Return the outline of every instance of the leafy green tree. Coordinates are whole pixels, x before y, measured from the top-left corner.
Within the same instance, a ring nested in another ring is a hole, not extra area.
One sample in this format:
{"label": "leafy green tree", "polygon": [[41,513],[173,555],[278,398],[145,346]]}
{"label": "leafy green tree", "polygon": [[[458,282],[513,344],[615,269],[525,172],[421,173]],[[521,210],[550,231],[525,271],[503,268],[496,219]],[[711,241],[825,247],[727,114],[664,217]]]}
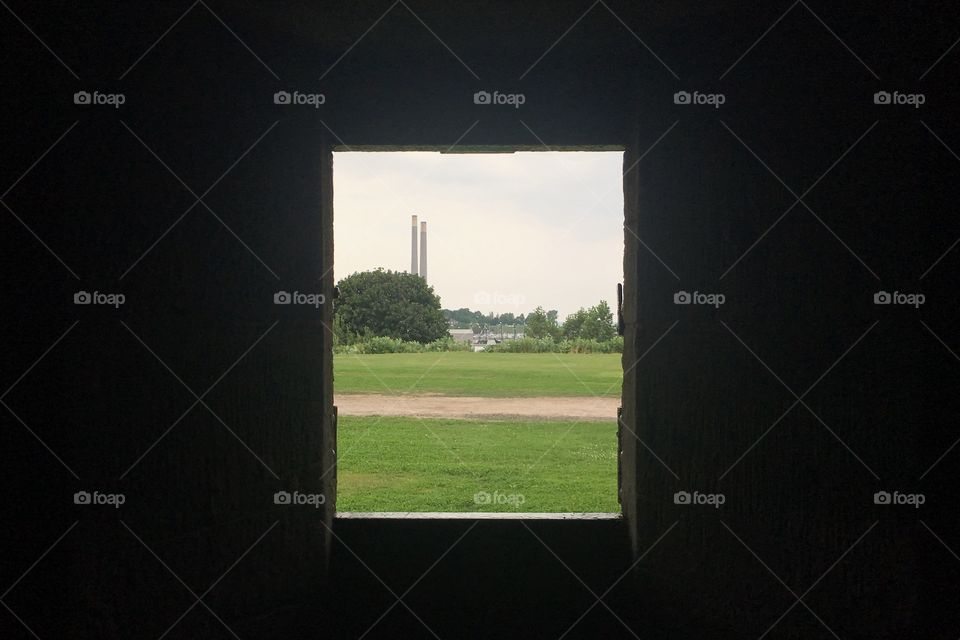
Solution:
{"label": "leafy green tree", "polygon": [[448,336],[447,322],[441,309],[439,298],[423,278],[407,273],[378,269],[374,271],[357,272],[339,281],[340,296],[335,303],[335,316],[341,330],[357,335],[385,336],[396,339],[426,343]]}
{"label": "leafy green tree", "polygon": [[591,339],[601,341],[605,341],[613,339],[616,334],[616,329],[613,323],[613,319],[612,312],[607,303],[601,300],[598,304],[586,311],[585,317],[580,328],[580,337],[586,339]]}
{"label": "leafy green tree", "polygon": [[573,314],[568,315],[563,324],[562,329],[562,333],[565,338],[571,339],[580,337],[583,324],[587,318],[587,311],[582,308]]}
{"label": "leafy green tree", "polygon": [[542,307],[538,306],[534,311],[527,316],[525,326],[525,336],[533,338],[543,338],[548,337],[557,338],[559,335],[559,328],[556,321],[556,314],[551,318],[548,312],[545,312]]}
{"label": "leafy green tree", "polygon": [[601,301],[596,305],[587,309],[582,308],[567,317],[563,325],[562,331],[565,338],[570,339],[582,338],[603,341],[611,340],[616,334],[616,329],[613,323],[612,312],[605,301]]}

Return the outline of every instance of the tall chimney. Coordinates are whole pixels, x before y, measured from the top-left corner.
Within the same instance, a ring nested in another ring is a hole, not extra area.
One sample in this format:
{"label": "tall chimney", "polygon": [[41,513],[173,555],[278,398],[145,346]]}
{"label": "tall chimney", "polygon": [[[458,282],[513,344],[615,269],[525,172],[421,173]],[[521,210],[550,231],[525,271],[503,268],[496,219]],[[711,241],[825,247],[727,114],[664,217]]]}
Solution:
{"label": "tall chimney", "polygon": [[417,215],[412,215],[411,246],[411,266],[410,273],[414,275],[418,275],[418,258],[417,235]]}
{"label": "tall chimney", "polygon": [[420,223],[420,251],[419,274],[426,282],[427,276],[427,223],[424,221]]}

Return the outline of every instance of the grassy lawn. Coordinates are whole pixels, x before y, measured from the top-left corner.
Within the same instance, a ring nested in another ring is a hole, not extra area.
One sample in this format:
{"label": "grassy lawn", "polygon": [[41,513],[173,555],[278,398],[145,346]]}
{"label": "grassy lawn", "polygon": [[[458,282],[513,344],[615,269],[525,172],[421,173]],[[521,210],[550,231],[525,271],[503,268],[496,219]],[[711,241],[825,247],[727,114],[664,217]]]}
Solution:
{"label": "grassy lawn", "polygon": [[[382,417],[341,417],[338,421],[338,511],[440,511],[619,512],[617,497],[616,422],[512,422]],[[491,495],[491,504],[477,504],[474,496],[480,491]],[[502,354],[523,360],[531,354]],[[488,387],[488,392],[498,389],[495,378]],[[479,354],[476,360],[485,360],[489,355]]]}
{"label": "grassy lawn", "polygon": [[337,354],[334,359],[336,393],[370,393],[385,394],[434,393],[451,396],[527,397],[532,396],[620,396],[622,372],[621,354],[517,354],[445,352],[435,353],[358,355]]}

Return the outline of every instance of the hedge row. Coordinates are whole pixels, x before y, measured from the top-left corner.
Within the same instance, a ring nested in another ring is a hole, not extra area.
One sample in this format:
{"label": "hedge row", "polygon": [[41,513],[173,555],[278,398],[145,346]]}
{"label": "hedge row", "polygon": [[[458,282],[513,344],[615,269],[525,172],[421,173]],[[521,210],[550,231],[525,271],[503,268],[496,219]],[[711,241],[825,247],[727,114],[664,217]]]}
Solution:
{"label": "hedge row", "polygon": [[[485,352],[508,353],[623,353],[623,337],[616,337],[608,341],[584,339],[561,340],[557,341],[548,338],[525,338],[506,340],[499,344],[492,344],[486,347]],[[386,337],[372,337],[349,345],[343,344],[335,346],[334,352],[340,354],[375,354],[398,353],[448,352],[468,352],[474,350],[470,344],[448,337],[425,344]]]}
{"label": "hedge row", "polygon": [[516,353],[623,353],[623,338],[618,336],[608,341],[601,341],[590,339],[563,339],[556,341],[549,337],[541,338],[524,338],[513,340],[506,340],[499,344],[489,346],[485,352]]}
{"label": "hedge row", "polygon": [[472,351],[470,343],[459,342],[450,337],[444,338],[425,344],[413,341],[407,341],[386,337],[373,337],[348,345],[337,345],[334,349],[334,353],[357,354],[415,353],[429,352]]}

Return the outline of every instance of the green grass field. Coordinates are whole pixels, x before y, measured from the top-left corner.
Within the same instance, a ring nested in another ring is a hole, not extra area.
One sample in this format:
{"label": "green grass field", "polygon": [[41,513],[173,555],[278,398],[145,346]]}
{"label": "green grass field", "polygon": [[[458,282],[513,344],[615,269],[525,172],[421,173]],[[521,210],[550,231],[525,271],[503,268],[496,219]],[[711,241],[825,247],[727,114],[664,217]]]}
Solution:
{"label": "green grass field", "polygon": [[[338,421],[338,484],[337,507],[338,511],[441,511],[464,512],[488,511],[553,512],[618,512],[617,491],[616,422],[512,422],[382,417],[341,417]],[[490,504],[477,504],[474,496],[480,491],[491,495]],[[528,354],[503,354],[523,358]]]}
{"label": "green grass field", "polygon": [[450,396],[526,397],[535,396],[619,396],[621,392],[622,370],[620,354],[553,354],[443,352],[433,353],[360,355],[338,354],[334,359],[336,393],[365,393],[388,394],[433,393]]}

